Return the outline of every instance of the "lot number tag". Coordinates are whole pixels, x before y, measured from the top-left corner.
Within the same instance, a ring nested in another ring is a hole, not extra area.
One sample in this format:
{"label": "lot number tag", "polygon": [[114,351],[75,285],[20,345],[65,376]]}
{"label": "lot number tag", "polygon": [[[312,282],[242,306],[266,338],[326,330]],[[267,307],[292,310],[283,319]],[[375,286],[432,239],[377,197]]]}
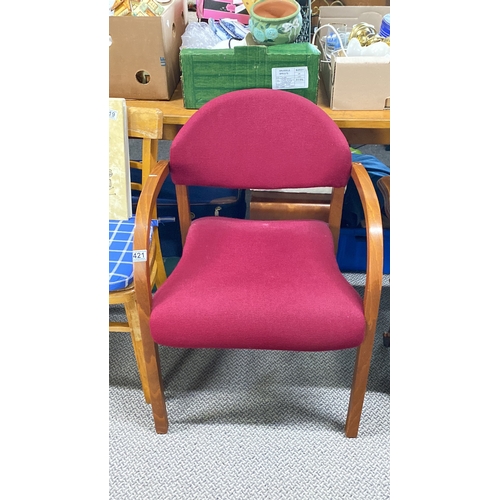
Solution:
{"label": "lot number tag", "polygon": [[272,68],[272,89],[308,89],[308,69],[306,65],[302,67]]}
{"label": "lot number tag", "polygon": [[147,260],[147,250],[136,250],[138,251],[133,251],[132,258],[133,258],[133,262],[143,262]]}

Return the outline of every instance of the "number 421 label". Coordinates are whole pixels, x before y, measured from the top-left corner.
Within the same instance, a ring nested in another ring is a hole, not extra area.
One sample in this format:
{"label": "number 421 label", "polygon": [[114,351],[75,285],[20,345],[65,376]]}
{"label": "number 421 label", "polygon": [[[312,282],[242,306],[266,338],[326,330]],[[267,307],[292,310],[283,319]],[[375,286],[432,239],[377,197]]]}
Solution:
{"label": "number 421 label", "polygon": [[133,251],[132,256],[133,263],[134,262],[143,262],[147,260],[147,251],[145,250],[136,250],[138,251]]}

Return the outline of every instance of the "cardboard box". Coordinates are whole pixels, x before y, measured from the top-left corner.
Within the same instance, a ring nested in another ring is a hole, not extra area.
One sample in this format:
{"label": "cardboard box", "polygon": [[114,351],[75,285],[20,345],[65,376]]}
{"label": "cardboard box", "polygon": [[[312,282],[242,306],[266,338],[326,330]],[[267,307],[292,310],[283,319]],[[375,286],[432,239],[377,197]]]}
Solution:
{"label": "cardboard box", "polygon": [[[345,6],[390,6],[390,0],[342,0],[342,4]],[[311,11],[312,25],[315,29],[318,25],[319,17],[319,11],[320,7],[332,5],[333,0],[311,0]]]}
{"label": "cardboard box", "polygon": [[[336,57],[330,62],[325,55],[320,40],[323,35],[333,32],[327,28],[323,28],[316,38],[316,44],[321,52],[320,75],[326,90],[331,109],[338,110],[378,110],[390,108],[390,59],[385,57]],[[365,22],[373,25],[378,32],[383,16],[390,12],[390,7],[374,6],[332,6],[330,7],[321,7],[319,15],[319,27],[334,23],[345,23],[350,28],[360,22]]]}
{"label": "cardboard box", "polygon": [[109,34],[110,38],[109,57],[109,96],[136,99],[169,100],[172,96],[180,80],[180,73],[179,50],[182,42],[181,37],[184,32],[187,22],[187,0],[173,0],[166,8],[165,12],[160,16],[109,16]]}
{"label": "cardboard box", "polygon": [[317,102],[318,79],[320,51],[309,42],[271,46],[257,45],[237,46],[231,49],[181,49],[180,54],[184,108],[197,109],[210,100],[229,91],[251,88],[272,88],[286,90],[305,97],[315,103]]}

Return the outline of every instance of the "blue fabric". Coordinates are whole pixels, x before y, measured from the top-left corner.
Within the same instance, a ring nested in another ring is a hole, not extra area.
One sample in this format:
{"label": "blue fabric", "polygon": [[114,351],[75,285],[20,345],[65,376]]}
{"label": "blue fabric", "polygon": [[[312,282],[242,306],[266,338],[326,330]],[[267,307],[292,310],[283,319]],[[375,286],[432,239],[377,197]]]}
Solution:
{"label": "blue fabric", "polygon": [[[133,282],[133,262],[132,258],[133,248],[133,235],[135,224],[135,216],[127,220],[109,220],[109,291],[118,290],[125,288]],[[157,221],[153,220],[152,227],[157,225]]]}
{"label": "blue fabric", "polygon": [[[351,228],[362,227],[361,223],[364,218],[364,214],[360,198],[354,183],[351,177],[348,183],[344,197],[344,201],[341,226]],[[386,175],[390,175],[390,168],[374,156],[370,155],[362,154],[351,152],[352,161],[361,163],[366,169],[375,189],[381,209],[383,210],[384,204],[383,196],[377,185],[377,180]]]}

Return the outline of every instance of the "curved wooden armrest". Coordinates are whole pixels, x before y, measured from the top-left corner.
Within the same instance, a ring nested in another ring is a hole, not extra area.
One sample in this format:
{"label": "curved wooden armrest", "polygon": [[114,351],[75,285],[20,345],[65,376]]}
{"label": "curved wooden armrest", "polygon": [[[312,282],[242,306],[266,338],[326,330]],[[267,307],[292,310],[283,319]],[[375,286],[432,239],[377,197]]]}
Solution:
{"label": "curved wooden armrest", "polygon": [[133,248],[134,254],[144,252],[144,260],[133,261],[134,284],[136,291],[136,296],[139,309],[143,308],[149,314],[151,307],[151,295],[152,287],[150,270],[151,262],[151,245],[150,232],[151,222],[156,206],[158,194],[169,172],[169,164],[168,160],[161,160],[155,167],[147,179],[140,194],[136,211]]}
{"label": "curved wooden armrest", "polygon": [[355,184],[360,197],[364,213],[366,223],[367,245],[367,253],[366,280],[364,296],[364,306],[366,321],[373,326],[374,331],[379,309],[382,283],[383,269],[383,228],[379,202],[372,182],[365,168],[361,163],[353,162],[352,166],[351,175]]}

